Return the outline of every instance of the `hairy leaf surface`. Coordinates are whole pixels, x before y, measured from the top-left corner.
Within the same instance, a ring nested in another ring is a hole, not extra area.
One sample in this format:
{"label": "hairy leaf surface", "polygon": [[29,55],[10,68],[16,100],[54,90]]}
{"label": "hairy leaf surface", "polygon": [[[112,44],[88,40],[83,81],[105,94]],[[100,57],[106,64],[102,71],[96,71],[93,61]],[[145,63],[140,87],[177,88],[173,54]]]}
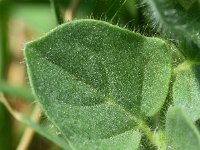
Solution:
{"label": "hairy leaf surface", "polygon": [[177,150],[199,150],[200,148],[200,135],[197,129],[190,119],[189,118],[183,111],[183,110],[177,107],[171,108],[170,108],[167,114],[166,127],[166,135],[168,147],[168,149]]}
{"label": "hairy leaf surface", "polygon": [[167,45],[162,40],[155,38],[147,38],[124,29],[112,25],[105,22],[92,20],[80,20],[67,23],[59,27],[44,37],[36,41],[27,44],[25,51],[25,55],[30,81],[35,93],[36,94],[43,109],[49,117],[57,126],[64,135],[71,141],[74,148],[91,149],[109,149],[107,144],[111,142],[116,149],[135,149],[132,144],[135,142],[136,146],[139,143],[140,135],[135,129],[138,124],[138,119],[142,119],[143,116],[152,116],[160,110],[166,98],[171,75],[171,60]]}
{"label": "hairy leaf surface", "polygon": [[200,69],[199,65],[191,65],[191,67],[188,67],[188,69],[183,70],[177,73],[176,80],[174,84],[173,91],[173,95],[174,103],[177,107],[178,106],[182,107],[183,111],[184,109],[190,117],[194,121],[198,120],[200,117],[200,83],[199,79]]}

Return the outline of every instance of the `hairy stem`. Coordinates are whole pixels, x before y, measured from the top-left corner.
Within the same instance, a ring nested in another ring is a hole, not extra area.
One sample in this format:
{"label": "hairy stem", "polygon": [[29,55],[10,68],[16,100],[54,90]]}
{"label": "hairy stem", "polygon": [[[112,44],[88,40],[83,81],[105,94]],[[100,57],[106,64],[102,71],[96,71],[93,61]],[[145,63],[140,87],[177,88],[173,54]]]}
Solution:
{"label": "hairy stem", "polygon": [[174,68],[173,72],[175,75],[180,72],[184,70],[186,70],[190,68],[191,66],[196,65],[200,65],[200,62],[195,61],[191,61],[187,60],[185,61],[177,66],[178,67]]}
{"label": "hairy stem", "polygon": [[156,147],[157,147],[158,150],[164,149],[163,146],[164,141],[161,141],[160,137],[159,136],[156,132],[157,131],[153,132],[152,132],[148,125],[142,120],[138,119],[137,120],[138,128],[139,128],[150,142],[150,143]]}

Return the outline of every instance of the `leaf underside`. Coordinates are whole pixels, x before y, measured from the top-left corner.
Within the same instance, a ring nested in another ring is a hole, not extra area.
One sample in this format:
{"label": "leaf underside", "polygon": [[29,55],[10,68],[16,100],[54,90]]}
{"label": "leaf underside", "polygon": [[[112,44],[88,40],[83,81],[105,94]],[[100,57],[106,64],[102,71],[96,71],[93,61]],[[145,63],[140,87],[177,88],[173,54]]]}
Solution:
{"label": "leaf underside", "polygon": [[200,117],[200,81],[198,80],[200,71],[200,69],[199,65],[191,65],[191,67],[185,70],[179,72],[176,77],[176,80],[173,87],[173,93],[174,105],[177,106],[182,107],[183,111],[184,109],[193,121],[197,121]]}
{"label": "leaf underside", "polygon": [[148,38],[121,28],[112,25],[105,22],[92,20],[77,20],[63,25],[54,30],[44,37],[38,40],[27,44],[25,50],[25,56],[30,82],[35,94],[38,98],[41,105],[46,114],[56,125],[65,137],[70,141],[71,145],[74,149],[136,149],[140,141],[141,134],[137,131],[137,121],[145,116],[152,116],[160,110],[166,98],[171,75],[171,63],[168,47],[162,40],[155,38]]}
{"label": "leaf underside", "polygon": [[167,115],[166,124],[166,135],[168,147],[168,149],[177,150],[199,150],[200,148],[200,137],[199,133],[197,129],[194,125],[192,121],[184,112],[181,108],[177,107],[171,107],[168,111]]}

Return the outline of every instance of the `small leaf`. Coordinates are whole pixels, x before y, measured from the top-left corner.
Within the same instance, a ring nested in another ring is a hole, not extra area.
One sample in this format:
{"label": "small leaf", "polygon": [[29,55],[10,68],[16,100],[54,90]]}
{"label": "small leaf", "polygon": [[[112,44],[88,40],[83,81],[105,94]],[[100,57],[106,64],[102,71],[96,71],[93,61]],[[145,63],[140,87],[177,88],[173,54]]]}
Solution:
{"label": "small leaf", "polygon": [[173,107],[168,110],[166,124],[166,135],[168,147],[168,149],[177,150],[199,150],[200,148],[200,135],[197,129],[190,119],[189,118],[183,111],[183,110],[177,107]]}
{"label": "small leaf", "polygon": [[[195,54],[199,53],[200,45],[200,1],[198,0],[150,0],[146,2],[150,5],[150,6],[152,10],[152,13],[157,21],[161,23],[164,27],[163,29],[169,33],[173,34],[175,37],[180,39],[181,41],[187,48],[189,47],[191,48],[186,50],[189,51],[193,48],[194,51],[195,49]],[[188,55],[192,55],[192,53],[188,52],[184,52]],[[187,45],[184,44],[187,43]]]}
{"label": "small leaf", "polygon": [[189,63],[191,62],[186,62],[182,67],[183,70],[180,70],[177,74],[175,82],[173,88],[173,93],[174,105],[182,107],[183,110],[187,112],[187,113],[194,122],[200,118],[200,82],[198,78],[199,78],[200,69],[199,65],[193,65]]}
{"label": "small leaf", "polygon": [[142,116],[152,116],[160,110],[166,98],[171,75],[171,60],[167,45],[162,40],[155,38],[148,38],[121,28],[112,25],[105,22],[92,20],[78,20],[66,24],[59,27],[44,37],[28,44],[25,49],[25,57],[30,81],[35,93],[45,112],[65,136],[72,142],[74,147],[81,147],[88,150],[87,143],[96,143],[93,148],[99,145],[106,145],[106,143],[111,142],[115,144],[115,149],[120,149],[124,142],[130,143],[130,140],[134,138],[138,141],[139,137],[137,132],[133,130],[137,126],[138,118],[142,120]]}

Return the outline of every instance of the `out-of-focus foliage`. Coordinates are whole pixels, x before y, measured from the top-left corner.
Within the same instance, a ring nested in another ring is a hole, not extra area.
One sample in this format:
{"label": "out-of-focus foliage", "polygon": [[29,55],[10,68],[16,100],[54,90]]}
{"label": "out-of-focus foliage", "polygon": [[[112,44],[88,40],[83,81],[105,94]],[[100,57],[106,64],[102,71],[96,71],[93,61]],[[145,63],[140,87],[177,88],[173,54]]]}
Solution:
{"label": "out-of-focus foliage", "polygon": [[[200,0],[90,0],[0,0],[0,95],[5,95],[0,101],[0,127],[0,149],[5,150],[20,149],[25,145],[31,150],[39,149],[57,150],[59,146],[63,149],[101,149],[105,150],[120,149],[138,149],[142,150],[167,149],[179,150],[190,149],[199,149],[199,125],[200,113],[199,109],[200,81],[199,77],[200,39],[199,33],[200,29]],[[23,54],[24,44],[39,37],[43,36],[38,40],[29,43],[25,49],[26,61],[29,75],[27,77]],[[42,136],[34,136],[32,141],[33,132],[28,133],[30,138],[25,138],[27,133],[26,126],[30,127]],[[33,107],[39,100],[43,113],[42,118],[39,112],[35,113]],[[28,77],[31,82],[34,93],[31,93],[28,83]],[[8,111],[19,121],[17,122],[9,116]],[[150,37],[146,37],[134,32],[139,32]],[[60,27],[56,27],[64,22],[68,22]],[[126,27],[132,31],[129,31],[119,27]],[[31,116],[36,116],[37,120]],[[30,115],[30,119],[26,118]]]}

